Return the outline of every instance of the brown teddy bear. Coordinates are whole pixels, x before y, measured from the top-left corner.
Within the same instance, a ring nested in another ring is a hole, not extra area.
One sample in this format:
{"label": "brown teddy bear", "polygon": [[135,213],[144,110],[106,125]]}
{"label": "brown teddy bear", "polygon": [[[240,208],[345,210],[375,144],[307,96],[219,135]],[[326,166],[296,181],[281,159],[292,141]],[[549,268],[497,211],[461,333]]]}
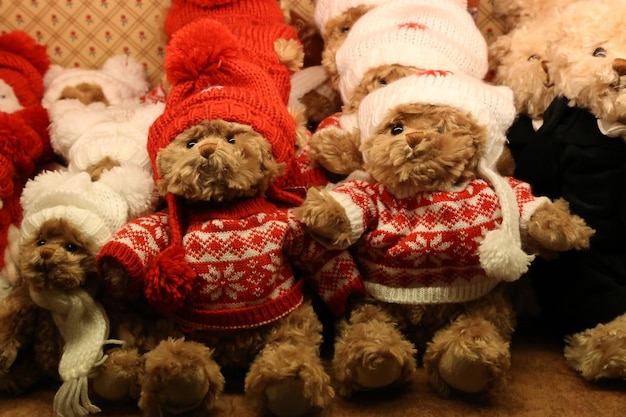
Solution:
{"label": "brown teddy bear", "polygon": [[140,388],[138,404],[146,417],[173,411],[204,415],[214,407],[224,385],[224,376],[233,371],[245,372],[244,391],[252,408],[282,416],[300,416],[325,408],[334,394],[320,356],[322,326],[303,290],[302,270],[322,282],[338,273],[345,278],[346,293],[361,289],[358,272],[348,251],[328,251],[307,237],[303,225],[297,222],[291,208],[303,200],[283,187],[281,177],[300,175],[291,169],[295,155],[295,124],[267,71],[248,59],[227,27],[212,19],[200,19],[178,30],[170,41],[165,67],[171,87],[164,112],[150,128],[148,145],[158,189],[168,208],[130,222],[104,246],[97,259],[104,280],[115,293],[142,295],[163,316],[174,320],[185,337],[162,340],[154,349],[143,354],[144,366],[138,379]]}
{"label": "brown teddy bear", "polygon": [[467,1],[449,0],[434,3],[426,1],[393,0],[372,8],[356,20],[345,38],[335,41],[339,46],[332,44],[336,49],[333,63],[337,76],[337,86],[344,104],[341,113],[333,115],[322,122],[310,140],[313,157],[318,163],[332,173],[344,176],[362,167],[363,162],[358,147],[360,142],[358,129],[357,112],[361,100],[369,93],[397,79],[421,69],[435,68],[463,71],[479,78],[484,77],[487,71],[487,44],[467,9]]}
{"label": "brown teddy bear", "polygon": [[563,198],[568,201],[572,210],[596,230],[587,251],[563,253],[555,260],[539,260],[531,266],[530,274],[541,310],[542,323],[547,323],[555,335],[566,336],[565,356],[571,366],[589,380],[626,377],[626,249],[623,239],[626,230],[625,205],[626,178],[624,174],[626,165],[626,94],[623,86],[626,82],[626,36],[616,28],[622,27],[621,17],[626,11],[626,3],[622,1],[584,1],[580,0],[562,9],[546,39],[549,69],[557,97],[543,113],[543,123],[526,146],[523,153],[537,157],[515,161],[522,179],[529,182],[538,192],[551,198]]}
{"label": "brown teddy bear", "polygon": [[505,133],[515,114],[511,90],[506,87],[496,87],[463,73],[429,70],[402,78],[366,96],[359,107],[359,122],[364,160],[364,171],[354,173],[344,182],[324,190],[310,189],[306,201],[295,211],[314,236],[332,248],[352,247],[365,281],[366,297],[354,299],[351,311],[340,321],[332,364],[340,395],[348,395],[356,390],[373,389],[405,382],[416,369],[416,347],[424,351],[423,362],[431,385],[440,395],[456,391],[472,394],[490,394],[504,385],[510,364],[509,342],[515,325],[514,314],[501,286],[520,278],[534,257],[522,250],[522,246],[550,251],[585,248],[593,231],[579,218],[570,214],[565,203],[535,197],[526,183],[500,176],[493,170],[505,141]]}

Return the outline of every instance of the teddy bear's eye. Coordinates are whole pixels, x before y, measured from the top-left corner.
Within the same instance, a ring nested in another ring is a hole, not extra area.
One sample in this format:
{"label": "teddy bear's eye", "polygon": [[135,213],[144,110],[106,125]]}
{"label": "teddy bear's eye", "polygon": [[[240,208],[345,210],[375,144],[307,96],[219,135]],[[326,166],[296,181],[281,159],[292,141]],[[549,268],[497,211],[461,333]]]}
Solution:
{"label": "teddy bear's eye", "polygon": [[193,139],[189,141],[188,141],[186,145],[187,148],[190,149],[194,147],[197,143],[198,142],[197,139]]}
{"label": "teddy bear's eye", "polygon": [[528,57],[528,61],[538,60],[541,59],[540,55],[536,54],[533,54]]}
{"label": "teddy bear's eye", "polygon": [[606,50],[600,46],[593,51],[593,56],[596,57],[606,57]]}
{"label": "teddy bear's eye", "polygon": [[346,33],[349,32],[350,28],[349,26],[342,26],[344,27],[340,27],[342,28],[340,29],[342,33]]}
{"label": "teddy bear's eye", "polygon": [[395,123],[391,128],[391,134],[395,136],[401,134],[404,130],[403,124],[401,123]]}
{"label": "teddy bear's eye", "polygon": [[382,86],[387,85],[387,81],[383,78],[382,78],[380,79],[379,80],[379,84],[384,85]]}
{"label": "teddy bear's eye", "polygon": [[40,246],[42,246],[46,244],[46,240],[42,238],[41,238],[37,241],[37,245]]}
{"label": "teddy bear's eye", "polygon": [[230,144],[234,144],[236,142],[235,137],[236,136],[231,134],[226,137],[228,143]]}
{"label": "teddy bear's eye", "polygon": [[76,252],[78,250],[78,246],[76,244],[69,242],[65,244],[65,250],[72,253],[72,252]]}

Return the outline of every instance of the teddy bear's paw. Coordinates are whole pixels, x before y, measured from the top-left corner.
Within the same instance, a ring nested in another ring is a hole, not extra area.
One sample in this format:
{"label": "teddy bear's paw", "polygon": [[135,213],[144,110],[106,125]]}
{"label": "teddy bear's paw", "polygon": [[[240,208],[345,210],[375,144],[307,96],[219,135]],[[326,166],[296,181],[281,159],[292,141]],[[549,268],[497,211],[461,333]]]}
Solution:
{"label": "teddy bear's paw", "polygon": [[121,264],[111,259],[104,259],[101,264],[102,275],[105,283],[113,295],[120,296],[126,291],[129,279],[127,272]]}
{"label": "teddy bear's paw", "polygon": [[5,344],[0,352],[0,374],[3,374],[9,371],[9,370],[14,363],[17,357],[18,351],[18,346],[14,343]]}
{"label": "teddy bear's paw", "polygon": [[324,408],[328,405],[334,396],[334,391],[330,384],[330,378],[325,370],[319,354],[319,349],[318,345],[304,346],[298,344],[285,343],[281,344],[271,344],[265,347],[252,364],[245,380],[245,392],[250,401],[260,410],[266,409],[279,417],[291,417],[302,416]]}
{"label": "teddy bear's paw", "polygon": [[298,417],[306,415],[311,411],[311,405],[309,400],[304,394],[305,389],[303,380],[293,378],[288,379],[275,382],[267,386],[265,393],[267,400],[267,409],[277,417]]}
{"label": "teddy bear's paw", "polygon": [[545,203],[539,206],[531,218],[528,225],[528,231],[529,235],[541,248],[553,251],[566,251],[572,249],[578,250],[588,248],[590,239],[595,231],[587,225],[581,217],[571,214],[569,210],[569,205],[565,199],[559,199],[552,203]]}
{"label": "teddy bear's paw", "polygon": [[325,128],[314,133],[309,140],[309,144],[313,159],[329,172],[340,175],[348,175],[353,172],[363,168],[363,159],[361,151],[359,150],[360,142],[360,138],[358,132],[352,132],[335,128]]}
{"label": "teddy bear's paw", "polygon": [[121,401],[125,399],[137,399],[139,392],[139,378],[143,370],[143,362],[136,349],[130,349],[116,348],[107,353],[107,359],[100,367],[96,376],[92,379],[91,384],[95,393],[102,398],[109,401]]}
{"label": "teddy bear's paw", "polygon": [[276,52],[279,61],[286,66],[288,70],[294,72],[302,69],[304,62],[304,51],[300,43],[295,39],[289,39],[279,38],[274,41],[274,49]]}
{"label": "teddy bear's paw", "polygon": [[497,390],[504,386],[506,373],[510,367],[510,353],[509,344],[502,338],[493,324],[485,320],[475,319],[461,322],[455,322],[454,326],[440,330],[429,344],[424,356],[424,366],[427,371],[431,387],[440,395],[447,396],[454,390],[471,394],[486,394]]}
{"label": "teddy bear's paw", "polygon": [[307,196],[303,204],[295,209],[295,214],[306,226],[313,237],[328,248],[339,249],[344,249],[351,245],[355,240],[352,234],[350,221],[344,208],[325,190],[319,190],[315,188],[310,188],[307,193]]}
{"label": "teddy bear's paw", "polygon": [[395,327],[390,323],[373,320],[369,322],[352,324],[337,340],[332,364],[338,392],[343,396],[349,396],[353,391],[374,390],[406,382],[414,372],[416,368],[415,354],[416,350],[412,343],[405,339]]}
{"label": "teddy bear's paw", "polygon": [[216,398],[223,390],[225,380],[218,366],[212,358],[212,350],[197,342],[180,339],[170,339],[162,341],[155,349],[145,354],[145,370],[140,378],[141,392],[138,405],[145,417],[160,416],[164,413],[175,415],[186,413],[205,415],[214,407]]}
{"label": "teddy bear's paw", "polygon": [[595,327],[573,335],[567,338],[564,354],[569,365],[583,376],[586,380],[611,379],[626,379],[626,315],[622,315],[607,324],[600,324]]}

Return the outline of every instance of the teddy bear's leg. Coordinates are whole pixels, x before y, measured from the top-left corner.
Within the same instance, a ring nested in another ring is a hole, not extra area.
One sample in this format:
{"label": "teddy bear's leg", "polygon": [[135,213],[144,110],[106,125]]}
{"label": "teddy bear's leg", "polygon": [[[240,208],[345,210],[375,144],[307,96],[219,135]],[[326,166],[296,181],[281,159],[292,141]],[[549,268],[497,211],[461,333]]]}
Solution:
{"label": "teddy bear's leg", "polygon": [[569,365],[583,376],[586,380],[594,380],[608,378],[626,378],[626,313],[605,324],[599,324],[595,327],[575,334],[566,338],[565,357]]}
{"label": "teddy bear's leg", "polygon": [[440,395],[447,396],[454,389],[462,392],[474,394],[487,394],[503,387],[507,371],[510,367],[510,348],[509,344],[515,325],[515,320],[510,302],[503,293],[500,287],[476,301],[468,303],[466,310],[455,319],[450,325],[439,330],[428,345],[423,360],[432,388]]}
{"label": "teddy bear's leg", "polygon": [[160,417],[165,413],[175,415],[184,414],[188,416],[205,416],[214,408],[217,397],[223,390],[225,381],[219,367],[212,357],[213,351],[201,343],[179,339],[162,340],[157,347],[145,354],[145,367],[140,379],[141,391],[138,404],[143,413],[143,417]]}
{"label": "teddy bear's leg", "polygon": [[269,335],[264,347],[252,363],[246,376],[244,388],[246,394],[260,412],[267,410],[279,417],[298,417],[325,408],[333,397],[334,392],[330,384],[330,378],[326,372],[319,352],[322,340],[322,326],[310,302],[305,302],[301,307],[282,319]]}
{"label": "teddy bear's leg", "polygon": [[102,398],[110,401],[137,400],[140,392],[139,383],[139,379],[143,371],[143,359],[136,348],[115,348],[107,352],[107,360],[98,368],[98,373],[92,380],[91,385],[95,393]]}
{"label": "teddy bear's leg", "polygon": [[407,381],[416,369],[416,348],[404,337],[395,324],[396,320],[379,306],[374,304],[363,304],[355,307],[352,311],[348,320],[342,321],[338,326],[338,331],[332,365],[339,395],[348,396],[355,390],[365,390],[376,389]]}

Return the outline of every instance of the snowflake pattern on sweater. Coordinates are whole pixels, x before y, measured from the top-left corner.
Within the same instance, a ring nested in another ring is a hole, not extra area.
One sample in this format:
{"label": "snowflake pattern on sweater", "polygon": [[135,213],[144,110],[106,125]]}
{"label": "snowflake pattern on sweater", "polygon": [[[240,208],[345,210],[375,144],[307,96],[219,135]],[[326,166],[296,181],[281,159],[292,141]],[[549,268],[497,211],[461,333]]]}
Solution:
{"label": "snowflake pattern on sweater", "polygon": [[[498,199],[492,187],[485,180],[475,179],[459,190],[436,192],[424,192],[408,198],[397,198],[382,184],[353,179],[340,184],[331,191],[331,195],[345,208],[351,223],[353,240],[356,247],[356,258],[364,278],[367,291],[376,298],[385,302],[414,304],[427,303],[460,302],[477,298],[487,293],[499,282],[487,276],[479,261],[478,248],[486,233],[499,225],[502,220]],[[523,227],[536,208],[546,198],[536,198],[532,193],[528,184],[509,178],[508,180],[515,192]]]}
{"label": "snowflake pattern on sweater", "polygon": [[[212,208],[208,205],[199,210],[190,210],[188,225],[183,240],[186,254],[185,259],[198,275],[185,306],[171,313],[184,330],[196,330],[253,328],[275,321],[297,308],[303,300],[302,280],[294,274],[294,268],[305,271],[313,286],[336,314],[342,314],[348,295],[354,291],[363,291],[362,281],[353,259],[348,251],[329,251],[309,237],[290,209],[277,208],[262,197],[237,203],[222,209]],[[112,258],[123,266],[129,275],[130,290],[142,290],[142,281],[150,264],[170,243],[170,230],[167,211],[162,211],[130,222],[105,245],[98,258],[99,265],[105,258]]]}

